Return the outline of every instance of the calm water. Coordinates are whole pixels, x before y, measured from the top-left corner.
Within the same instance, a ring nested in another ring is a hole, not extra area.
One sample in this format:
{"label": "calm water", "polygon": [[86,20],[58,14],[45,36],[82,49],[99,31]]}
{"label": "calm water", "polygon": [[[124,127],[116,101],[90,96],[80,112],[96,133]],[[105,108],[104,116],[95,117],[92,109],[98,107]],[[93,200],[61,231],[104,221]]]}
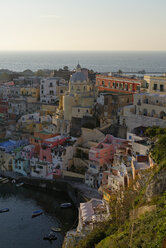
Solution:
{"label": "calm water", "polygon": [[143,69],[147,72],[166,72],[166,52],[0,52],[0,69],[9,69],[15,71],[22,71],[26,69],[31,69],[32,71],[36,71],[39,69],[57,69],[62,68],[66,65],[71,69],[75,68],[78,62],[84,67],[91,69],[98,72],[104,72],[117,71],[120,69],[126,72],[136,72]]}
{"label": "calm water", "polygon": [[[23,187],[18,188],[14,185],[10,184],[2,185],[1,183],[0,188],[0,208],[8,208],[11,210],[8,212],[0,214],[0,248],[46,248],[53,247],[60,248],[62,245],[64,233],[71,228],[77,217],[77,213],[76,209],[61,209],[59,206],[61,203],[70,201],[67,195],[51,192],[53,193],[38,191]],[[49,233],[51,226],[62,227],[62,233],[57,233],[57,240],[51,242],[43,240],[43,236]],[[35,218],[31,218],[32,211],[42,209],[45,213]]]}

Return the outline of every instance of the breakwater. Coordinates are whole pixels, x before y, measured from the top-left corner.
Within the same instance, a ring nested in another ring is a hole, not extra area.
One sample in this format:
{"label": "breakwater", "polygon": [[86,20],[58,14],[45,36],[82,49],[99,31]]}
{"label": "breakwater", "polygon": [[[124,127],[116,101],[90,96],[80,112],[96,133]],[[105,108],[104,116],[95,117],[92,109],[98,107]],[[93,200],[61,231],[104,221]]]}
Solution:
{"label": "breakwater", "polygon": [[70,198],[75,206],[79,207],[80,202],[86,201],[92,198],[96,198],[100,199],[102,197],[101,196],[96,189],[91,188],[84,184],[82,180],[74,178],[59,178],[51,180],[50,179],[46,179],[30,177],[21,176],[16,173],[8,171],[0,171],[0,176],[6,177],[10,179],[14,179],[18,181],[19,182],[24,182],[25,186],[33,187],[43,189],[41,190],[50,191],[50,190],[57,191],[67,193]]}

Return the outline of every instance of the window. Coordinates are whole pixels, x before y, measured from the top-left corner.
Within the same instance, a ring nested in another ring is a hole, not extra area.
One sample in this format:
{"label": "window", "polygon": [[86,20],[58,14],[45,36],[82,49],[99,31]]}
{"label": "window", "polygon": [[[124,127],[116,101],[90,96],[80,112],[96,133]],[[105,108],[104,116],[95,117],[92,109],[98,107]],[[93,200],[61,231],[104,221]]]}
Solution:
{"label": "window", "polygon": [[80,109],[78,109],[78,112],[80,112]]}
{"label": "window", "polygon": [[113,88],[115,88],[115,82],[113,82]]}
{"label": "window", "polygon": [[44,89],[44,87],[45,86],[41,85],[41,89]]}
{"label": "window", "polygon": [[132,91],[132,87],[133,89],[132,84],[130,84],[129,89],[131,91]]}
{"label": "window", "polygon": [[153,90],[157,90],[157,84],[154,84],[153,89]]}
{"label": "window", "polygon": [[60,93],[63,93],[63,90],[61,88]]}
{"label": "window", "polygon": [[139,92],[140,92],[140,86],[138,84],[136,87],[136,91]]}
{"label": "window", "polygon": [[88,114],[88,109],[86,111]]}
{"label": "window", "polygon": [[53,87],[53,85],[51,81],[49,87]]}
{"label": "window", "polygon": [[105,81],[102,81],[102,85],[105,86]]}
{"label": "window", "polygon": [[119,83],[117,83],[116,86],[116,88],[119,88]]}
{"label": "window", "polygon": [[50,92],[50,95],[54,95],[54,91],[52,89]]}
{"label": "window", "polygon": [[123,83],[121,83],[120,86],[121,89],[123,89]]}
{"label": "window", "polygon": [[125,89],[128,90],[128,85],[129,84],[125,83]]}
{"label": "window", "polygon": [[160,85],[160,90],[161,92],[164,91],[164,85]]}

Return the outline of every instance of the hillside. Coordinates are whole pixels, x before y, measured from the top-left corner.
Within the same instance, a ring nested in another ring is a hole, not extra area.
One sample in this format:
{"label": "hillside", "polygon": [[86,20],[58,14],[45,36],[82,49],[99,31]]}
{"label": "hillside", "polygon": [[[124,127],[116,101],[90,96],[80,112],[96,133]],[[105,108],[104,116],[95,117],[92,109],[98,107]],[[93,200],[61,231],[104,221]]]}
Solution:
{"label": "hillside", "polygon": [[127,247],[136,248],[153,248],[166,247],[166,129],[154,127],[148,129],[146,134],[154,141],[154,146],[152,147],[151,154],[156,163],[156,167],[145,172],[143,172],[141,178],[137,178],[133,185],[127,190],[115,196],[110,203],[111,219],[106,223],[102,223],[88,235],[84,240],[80,241],[78,245],[72,247],[83,248],[129,248]]}

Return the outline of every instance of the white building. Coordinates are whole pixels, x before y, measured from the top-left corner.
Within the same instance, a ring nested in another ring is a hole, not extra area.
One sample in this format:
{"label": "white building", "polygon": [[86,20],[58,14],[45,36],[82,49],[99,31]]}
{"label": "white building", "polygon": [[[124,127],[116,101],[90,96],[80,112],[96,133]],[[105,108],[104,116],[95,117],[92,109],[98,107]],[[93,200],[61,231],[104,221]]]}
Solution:
{"label": "white building", "polygon": [[31,172],[31,176],[34,177],[49,179],[53,179],[53,167],[52,163],[41,161],[40,162],[38,158],[31,157],[33,158],[30,161]]}
{"label": "white building", "polygon": [[50,104],[51,103],[55,103],[58,99],[57,91],[57,87],[58,87],[60,83],[65,83],[65,80],[58,77],[53,77],[55,78],[49,78],[41,79],[40,88],[40,100],[42,103],[46,103]]}

